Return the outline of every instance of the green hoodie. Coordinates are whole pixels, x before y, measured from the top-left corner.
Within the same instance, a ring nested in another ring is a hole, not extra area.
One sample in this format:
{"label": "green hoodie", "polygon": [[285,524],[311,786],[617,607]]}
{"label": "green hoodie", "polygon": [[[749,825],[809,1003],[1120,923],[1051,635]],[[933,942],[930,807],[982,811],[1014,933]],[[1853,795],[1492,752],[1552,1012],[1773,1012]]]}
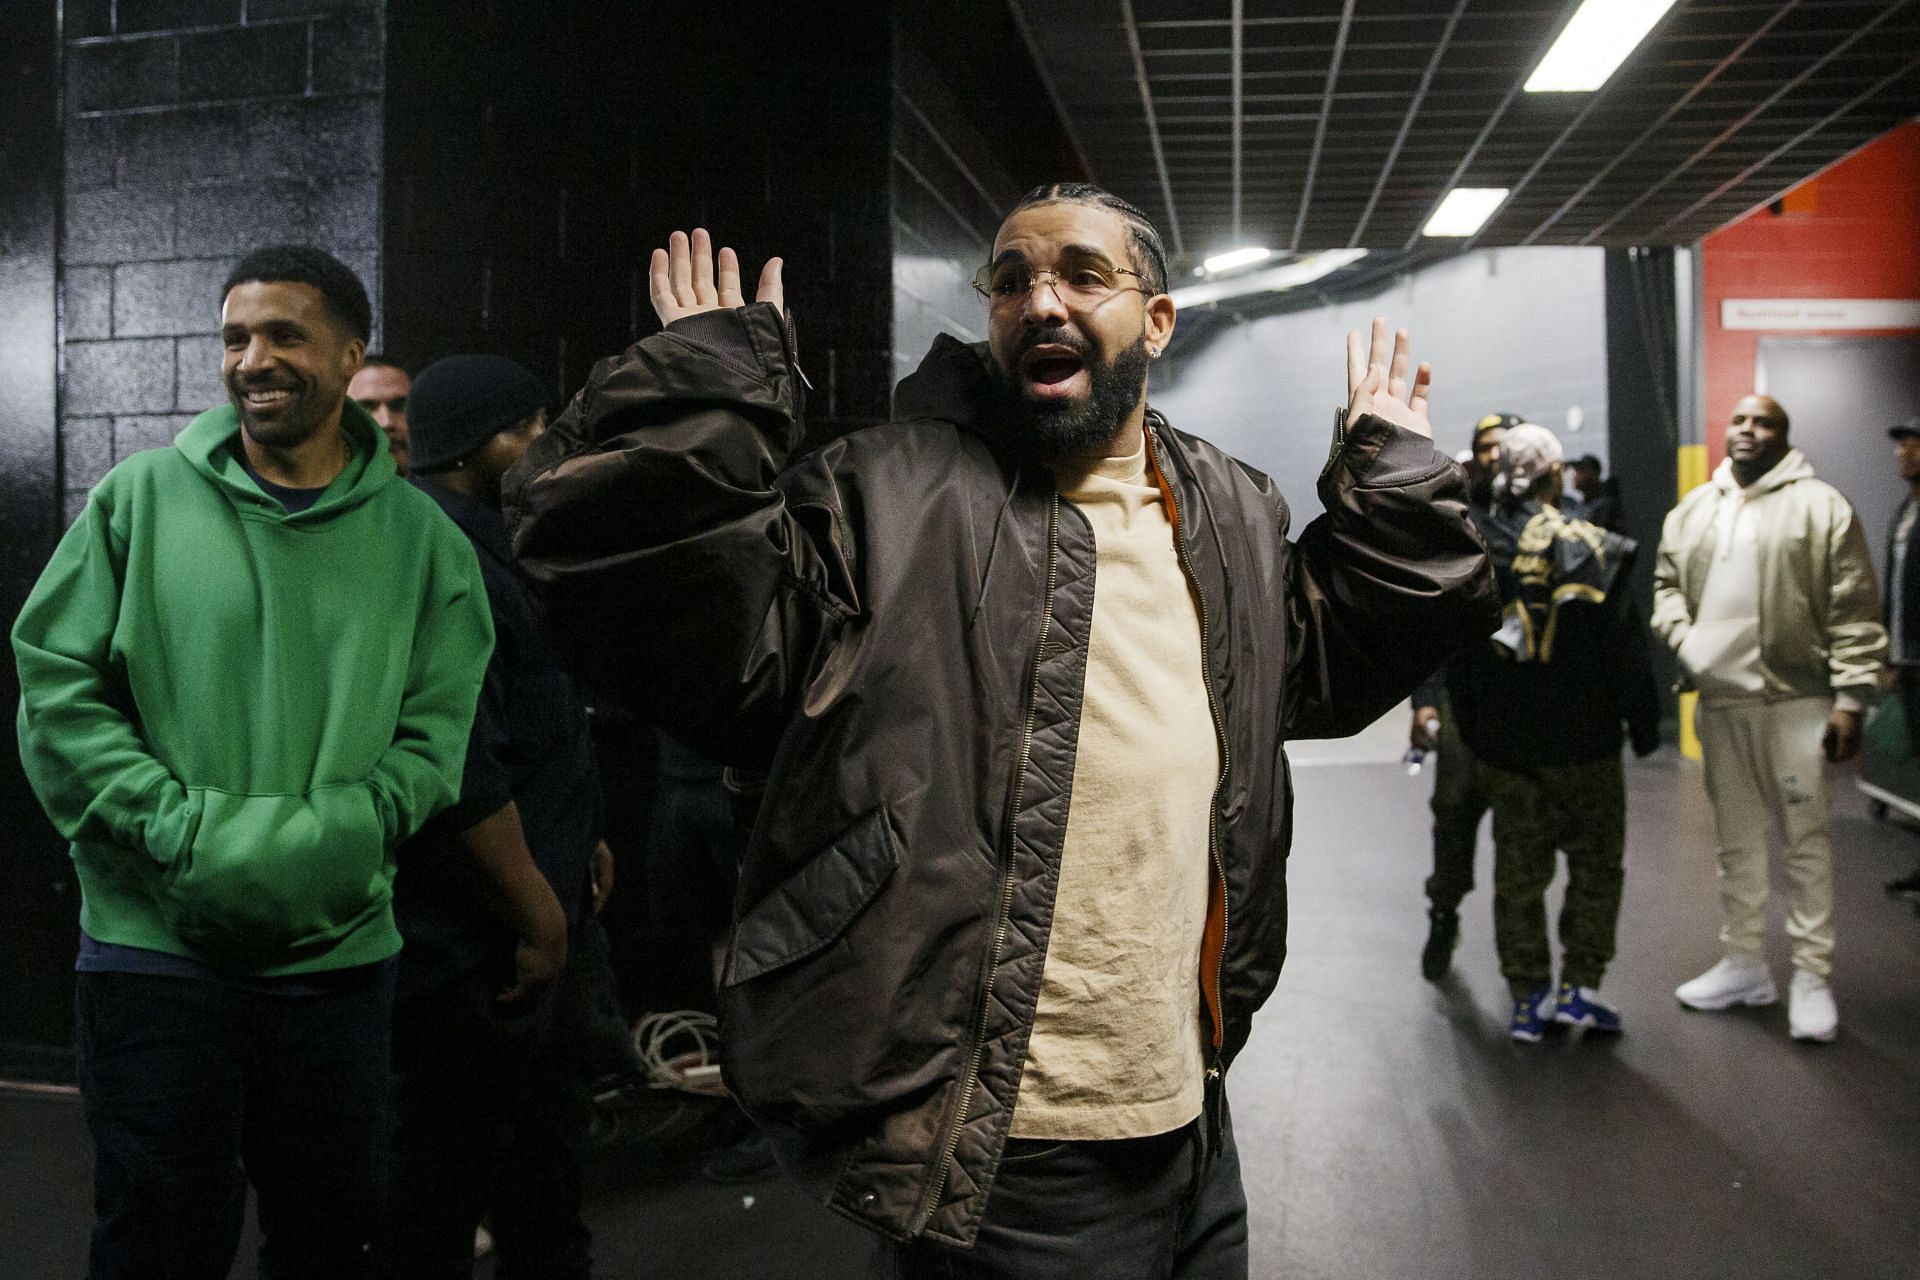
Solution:
{"label": "green hoodie", "polygon": [[22,691],[18,724],[23,766],[51,819],[71,843],[83,896],[81,926],[96,940],[191,957],[229,972],[276,977],[381,961],[401,946],[391,911],[392,850],[457,796],[467,738],[493,640],[485,590],[471,544],[427,496],[400,480],[374,420],[349,401],[342,418],[353,456],[313,507],[291,516],[240,465],[236,411],[226,406],[198,415],[170,449],[134,454],[102,479],[35,586],[12,632]]}

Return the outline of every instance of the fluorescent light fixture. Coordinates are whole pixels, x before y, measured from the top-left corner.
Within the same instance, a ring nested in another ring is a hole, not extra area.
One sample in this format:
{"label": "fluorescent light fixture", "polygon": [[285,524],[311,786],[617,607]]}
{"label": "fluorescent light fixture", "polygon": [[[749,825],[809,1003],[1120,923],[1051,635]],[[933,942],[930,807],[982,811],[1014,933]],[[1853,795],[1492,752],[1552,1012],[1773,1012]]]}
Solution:
{"label": "fluorescent light fixture", "polygon": [[1341,248],[1263,270],[1173,290],[1171,296],[1177,308],[1188,308],[1248,295],[1283,291],[1310,283],[1365,257],[1366,250]]}
{"label": "fluorescent light fixture", "polygon": [[1672,6],[1674,0],[1585,0],[1524,85],[1526,92],[1589,92],[1599,89]]}
{"label": "fluorescent light fixture", "polygon": [[1272,250],[1262,247],[1247,247],[1229,251],[1206,258],[1202,264],[1204,272],[1210,275],[1249,265],[1266,260],[1272,256]]}
{"label": "fluorescent light fixture", "polygon": [[1506,188],[1455,188],[1447,194],[1423,228],[1422,234],[1431,237],[1470,237],[1481,228],[1504,201],[1510,190]]}

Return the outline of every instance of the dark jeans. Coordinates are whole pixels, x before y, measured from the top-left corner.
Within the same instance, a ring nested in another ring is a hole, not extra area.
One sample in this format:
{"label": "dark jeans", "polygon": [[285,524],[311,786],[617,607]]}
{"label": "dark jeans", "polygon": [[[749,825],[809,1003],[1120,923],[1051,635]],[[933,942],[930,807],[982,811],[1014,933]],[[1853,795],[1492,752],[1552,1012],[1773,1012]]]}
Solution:
{"label": "dark jeans", "polygon": [[589,1274],[590,1233],[581,1220],[582,1178],[590,1102],[584,1056],[594,1001],[584,987],[594,979],[596,947],[580,945],[580,925],[570,939],[570,961],[555,989],[532,1009],[506,1015],[493,1004],[497,976],[473,970],[433,990],[406,993],[395,1013],[394,1065],[398,1080],[398,1113],[386,1227],[380,1247],[380,1275],[411,1280],[464,1279],[472,1274],[475,1227],[486,1217],[496,1242],[498,1277],[576,1280]]}
{"label": "dark jeans", "polygon": [[572,1069],[584,1089],[611,1075],[641,1075],[645,1070],[633,1041],[633,1028],[622,1005],[607,932],[589,907],[570,933],[567,966],[557,994],[556,1024],[579,1029],[580,1039],[577,1045],[560,1046],[573,1061]]}
{"label": "dark jeans", "polygon": [[76,1000],[77,1071],[95,1151],[95,1216],[90,1255],[91,1280],[225,1280],[238,1245],[247,1180],[254,1184],[263,1236],[258,1274],[266,1280],[336,1280],[367,1275],[369,1236],[378,1211],[391,1103],[390,1042],[393,972],[390,965],[326,994],[281,995],[198,979],[119,973],[78,973]]}
{"label": "dark jeans", "polygon": [[695,778],[664,774],[658,779],[644,871],[649,911],[649,1008],[656,1011],[716,1009],[712,956],[716,939],[724,935],[732,920],[732,901],[747,837],[735,819],[730,796],[716,768],[710,778]]}
{"label": "dark jeans", "polygon": [[1156,1137],[1108,1141],[1009,1140],[992,1188],[975,1246],[964,1250],[925,1240],[906,1245],[881,1241],[869,1272],[870,1280],[1060,1280],[1087,1276],[1108,1280],[1245,1280],[1249,1272],[1246,1203],[1229,1119],[1217,1154],[1206,1154],[1202,1121]]}

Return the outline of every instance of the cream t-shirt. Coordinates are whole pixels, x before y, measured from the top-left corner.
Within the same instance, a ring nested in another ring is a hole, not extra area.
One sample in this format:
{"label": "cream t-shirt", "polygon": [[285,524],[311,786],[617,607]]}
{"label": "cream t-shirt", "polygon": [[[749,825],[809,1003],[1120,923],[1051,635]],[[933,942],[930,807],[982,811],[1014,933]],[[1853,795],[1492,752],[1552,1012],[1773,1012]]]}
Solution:
{"label": "cream t-shirt", "polygon": [[1204,679],[1198,608],[1175,548],[1172,522],[1146,464],[1145,441],[1132,457],[1082,460],[1057,475],[1062,494],[1092,525],[1097,553],[1094,606],[1075,771],[1051,936],[1027,1059],[1011,1130],[1014,1136],[1057,1140],[1141,1137],[1171,1131],[1196,1118],[1202,1107],[1205,1069],[1199,963],[1212,873],[1209,846],[1211,806],[1222,766]]}

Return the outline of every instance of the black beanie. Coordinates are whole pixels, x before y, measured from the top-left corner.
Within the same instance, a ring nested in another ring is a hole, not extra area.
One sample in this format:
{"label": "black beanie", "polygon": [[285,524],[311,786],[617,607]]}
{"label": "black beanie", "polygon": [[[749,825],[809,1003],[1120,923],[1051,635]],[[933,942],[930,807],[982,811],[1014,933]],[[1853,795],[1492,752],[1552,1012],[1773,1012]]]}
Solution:
{"label": "black beanie", "polygon": [[513,361],[492,354],[455,355],[433,362],[414,379],[408,403],[411,472],[424,473],[443,470],[485,444],[495,434],[547,406],[546,390],[534,375]]}

